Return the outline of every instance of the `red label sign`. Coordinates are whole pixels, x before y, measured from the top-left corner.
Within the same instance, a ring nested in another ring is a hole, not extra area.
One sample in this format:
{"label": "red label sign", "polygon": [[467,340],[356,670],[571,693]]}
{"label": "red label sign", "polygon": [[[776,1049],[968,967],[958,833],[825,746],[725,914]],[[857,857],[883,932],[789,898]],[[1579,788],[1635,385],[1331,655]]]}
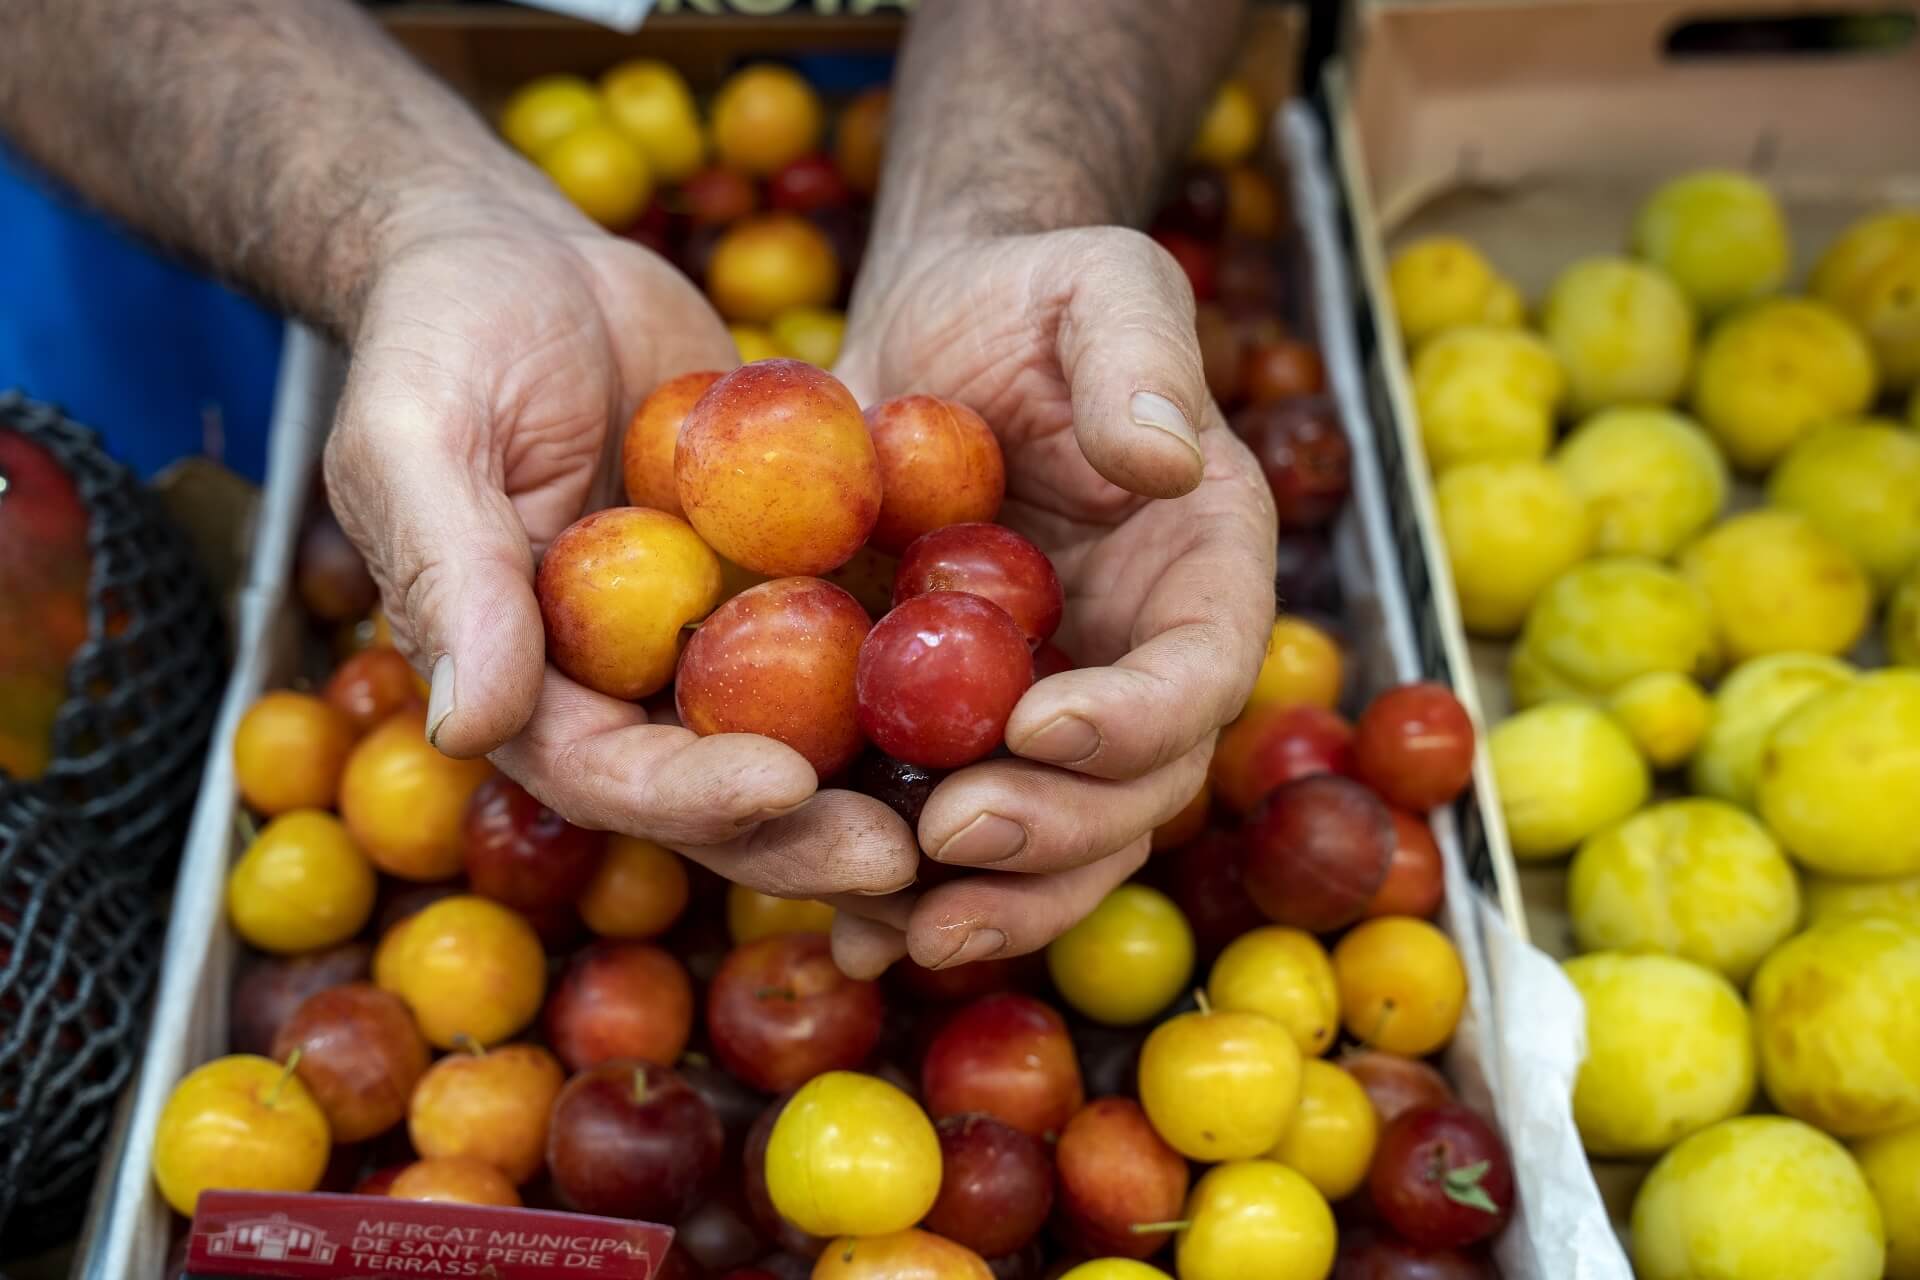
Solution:
{"label": "red label sign", "polygon": [[671,1244],[674,1232],[667,1226],[549,1211],[475,1206],[346,1195],[205,1191],[199,1199],[188,1250],[186,1271],[193,1277],[245,1277],[249,1280],[390,1280],[394,1277],[472,1278],[476,1280],[555,1280],[602,1276],[606,1280],[652,1280]]}

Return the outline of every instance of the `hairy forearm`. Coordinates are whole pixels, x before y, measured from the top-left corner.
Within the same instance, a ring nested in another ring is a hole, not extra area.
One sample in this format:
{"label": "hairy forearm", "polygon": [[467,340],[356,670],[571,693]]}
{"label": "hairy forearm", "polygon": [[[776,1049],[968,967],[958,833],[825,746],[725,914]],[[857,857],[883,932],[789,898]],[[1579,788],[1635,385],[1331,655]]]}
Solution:
{"label": "hairy forearm", "polygon": [[884,248],[931,236],[1016,233],[1095,224],[1140,225],[1168,166],[1188,139],[1227,60],[1242,11],[1242,0],[1104,0],[1100,3],[1023,0],[925,0],[913,21],[896,79],[882,198],[876,221],[876,244]]}
{"label": "hairy forearm", "polygon": [[0,44],[0,128],[36,163],[115,216],[257,294],[340,335],[349,333],[380,257],[430,209],[458,210],[465,192],[547,213],[553,203],[536,173],[505,150],[456,96],[417,66],[347,0],[13,0]]}

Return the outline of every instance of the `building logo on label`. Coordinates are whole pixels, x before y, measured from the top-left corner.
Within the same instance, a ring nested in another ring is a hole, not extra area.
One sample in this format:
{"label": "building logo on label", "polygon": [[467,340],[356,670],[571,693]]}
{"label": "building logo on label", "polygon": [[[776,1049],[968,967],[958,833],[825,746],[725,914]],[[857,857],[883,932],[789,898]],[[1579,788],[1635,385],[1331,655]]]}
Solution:
{"label": "building logo on label", "polygon": [[338,1248],[327,1232],[290,1220],[285,1213],[274,1213],[267,1217],[229,1222],[219,1231],[205,1237],[206,1252],[211,1256],[266,1261],[305,1263],[318,1267],[332,1264]]}

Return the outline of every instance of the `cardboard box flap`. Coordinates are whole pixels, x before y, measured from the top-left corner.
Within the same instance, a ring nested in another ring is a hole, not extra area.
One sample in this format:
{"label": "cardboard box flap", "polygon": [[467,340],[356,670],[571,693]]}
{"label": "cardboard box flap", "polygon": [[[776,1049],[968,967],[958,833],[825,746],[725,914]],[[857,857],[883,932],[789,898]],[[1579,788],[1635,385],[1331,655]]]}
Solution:
{"label": "cardboard box flap", "polygon": [[[1670,52],[1673,33],[1701,20],[1861,13],[1860,5],[1821,0],[1742,0],[1732,5],[1670,0],[1444,0],[1422,3],[1387,0],[1367,6],[1360,17],[1353,96],[1377,211],[1389,226],[1440,187],[1502,185],[1515,179],[1617,177],[1644,182],[1711,165],[1787,176],[1814,195],[1821,183],[1855,191],[1870,182],[1889,200],[1920,200],[1920,42],[1900,20],[1879,27],[1909,36],[1893,48],[1702,56]],[[1920,14],[1913,0],[1874,7],[1881,17]]]}

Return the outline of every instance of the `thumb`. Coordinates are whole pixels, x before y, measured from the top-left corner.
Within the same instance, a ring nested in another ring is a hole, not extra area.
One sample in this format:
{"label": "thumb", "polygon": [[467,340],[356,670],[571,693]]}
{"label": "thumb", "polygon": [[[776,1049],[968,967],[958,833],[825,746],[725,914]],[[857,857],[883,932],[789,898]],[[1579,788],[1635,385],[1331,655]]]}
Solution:
{"label": "thumb", "polygon": [[440,414],[433,403],[415,395],[384,396],[351,376],[324,460],[330,496],[343,527],[368,559],[401,651],[430,679],[427,738],[443,751],[458,758],[484,755],[520,732],[532,714],[540,691],[544,664],[544,630],[532,587],[533,561],[527,534],[503,490],[488,485],[489,469],[454,441],[466,439],[456,409]]}
{"label": "thumb", "polygon": [[1086,460],[1107,480],[1135,494],[1157,498],[1179,497],[1199,486],[1205,468],[1198,432],[1215,413],[1204,377],[1194,322],[1195,310],[1191,287],[1175,261],[1164,249],[1139,232],[1112,228],[1066,233],[1084,242],[1051,255],[1072,277],[1060,331],[1058,355],[1070,391],[1077,439]]}

